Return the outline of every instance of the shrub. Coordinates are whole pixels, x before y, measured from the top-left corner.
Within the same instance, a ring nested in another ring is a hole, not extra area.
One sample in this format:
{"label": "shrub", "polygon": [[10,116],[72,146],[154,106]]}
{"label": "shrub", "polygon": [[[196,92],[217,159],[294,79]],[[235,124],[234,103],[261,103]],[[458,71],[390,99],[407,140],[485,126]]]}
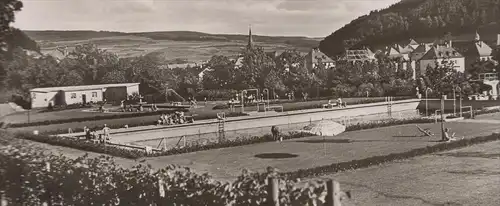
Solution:
{"label": "shrub", "polygon": [[62,146],[73,148],[81,150],[93,152],[105,154],[109,154],[114,156],[132,159],[135,159],[144,156],[142,151],[130,149],[126,149],[109,145],[100,144],[96,144],[88,141],[69,137],[63,137],[43,135],[37,135],[26,133],[16,133],[13,137],[20,139],[24,139],[53,145]]}

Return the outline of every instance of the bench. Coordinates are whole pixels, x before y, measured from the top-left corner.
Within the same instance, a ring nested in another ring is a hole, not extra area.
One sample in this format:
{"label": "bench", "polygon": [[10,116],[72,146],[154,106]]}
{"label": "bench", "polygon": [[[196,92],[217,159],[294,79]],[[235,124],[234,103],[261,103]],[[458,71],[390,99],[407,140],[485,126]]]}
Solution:
{"label": "bench", "polygon": [[332,108],[338,106],[338,103],[337,102],[333,102],[330,100],[327,104],[323,104],[322,107],[325,108]]}
{"label": "bench", "polygon": [[280,108],[282,113],[284,110],[283,111],[283,106],[269,106],[265,108],[265,110],[266,112],[272,109],[273,110]]}

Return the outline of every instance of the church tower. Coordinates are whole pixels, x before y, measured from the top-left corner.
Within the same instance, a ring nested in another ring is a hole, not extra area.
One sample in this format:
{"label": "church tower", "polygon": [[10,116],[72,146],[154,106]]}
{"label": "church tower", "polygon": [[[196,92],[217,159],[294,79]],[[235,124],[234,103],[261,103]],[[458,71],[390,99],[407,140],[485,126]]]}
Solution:
{"label": "church tower", "polygon": [[249,30],[248,43],[247,48],[251,49],[252,47],[253,49],[253,41],[251,29],[251,25],[249,25]]}

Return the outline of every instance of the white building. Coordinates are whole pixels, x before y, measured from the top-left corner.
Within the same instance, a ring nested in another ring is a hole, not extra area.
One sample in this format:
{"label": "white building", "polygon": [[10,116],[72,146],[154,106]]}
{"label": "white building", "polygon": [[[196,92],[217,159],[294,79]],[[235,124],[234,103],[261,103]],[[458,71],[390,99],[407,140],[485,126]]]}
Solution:
{"label": "white building", "polygon": [[318,49],[319,48],[313,48],[305,57],[305,62],[307,69],[311,70],[317,68],[321,63],[326,69],[331,68],[335,66],[335,61],[330,58],[325,54]]}
{"label": "white building", "polygon": [[58,87],[36,88],[30,90],[32,108],[39,108],[51,106],[93,103],[102,101],[113,102],[120,101],[128,98],[128,96],[134,93],[139,93],[139,83],[123,83],[119,84],[88,85],[76,86]]}
{"label": "white building", "polygon": [[430,50],[425,53],[420,59],[420,74],[425,75],[426,70],[428,66],[436,66],[436,62],[441,65],[444,61],[452,61],[454,69],[460,72],[465,73],[465,59],[463,55],[458,52],[452,47],[452,41],[448,41],[444,44],[436,44],[430,48]]}

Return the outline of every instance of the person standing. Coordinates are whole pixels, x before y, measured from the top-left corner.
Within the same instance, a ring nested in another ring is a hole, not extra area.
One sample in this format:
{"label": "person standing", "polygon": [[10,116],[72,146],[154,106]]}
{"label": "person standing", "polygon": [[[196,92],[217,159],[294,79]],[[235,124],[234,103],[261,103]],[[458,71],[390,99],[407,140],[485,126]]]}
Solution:
{"label": "person standing", "polygon": [[105,141],[111,140],[110,139],[110,128],[106,126],[108,125],[106,124],[104,124],[103,133],[104,142]]}

